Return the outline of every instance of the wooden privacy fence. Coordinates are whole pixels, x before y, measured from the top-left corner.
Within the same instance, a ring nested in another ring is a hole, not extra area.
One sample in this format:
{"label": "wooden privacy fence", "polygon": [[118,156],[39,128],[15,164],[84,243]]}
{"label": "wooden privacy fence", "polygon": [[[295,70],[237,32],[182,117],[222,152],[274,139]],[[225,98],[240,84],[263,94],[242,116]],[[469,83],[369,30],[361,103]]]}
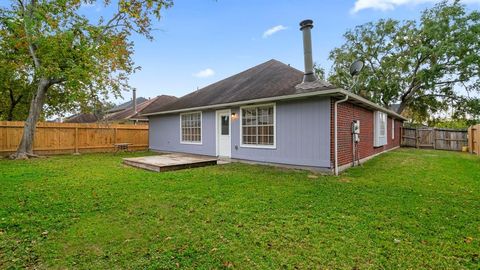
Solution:
{"label": "wooden privacy fence", "polygon": [[[148,125],[95,124],[58,123],[41,122],[37,124],[34,143],[34,152],[38,154],[52,154],[73,153],[96,152],[107,152],[115,150],[114,143],[131,143],[130,149],[135,150],[142,150],[148,148]],[[24,122],[18,121],[0,121],[0,155],[6,155],[15,152],[22,137]]]}
{"label": "wooden privacy fence", "polygon": [[473,154],[480,155],[480,124],[472,126],[468,129],[468,142],[469,152]]}
{"label": "wooden privacy fence", "polygon": [[467,146],[468,142],[467,137],[467,130],[462,130],[439,128],[408,128],[404,127],[402,130],[402,140],[401,145],[406,147],[427,148],[443,150],[462,151],[462,147]]}

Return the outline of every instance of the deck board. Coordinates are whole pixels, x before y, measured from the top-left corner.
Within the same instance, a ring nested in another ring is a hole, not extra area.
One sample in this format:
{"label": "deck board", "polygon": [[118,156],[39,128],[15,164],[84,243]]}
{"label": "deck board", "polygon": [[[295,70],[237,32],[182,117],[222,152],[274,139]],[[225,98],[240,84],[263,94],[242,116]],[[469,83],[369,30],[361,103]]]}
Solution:
{"label": "deck board", "polygon": [[176,170],[213,165],[217,165],[217,158],[209,156],[187,154],[177,153],[171,153],[169,154],[159,155],[142,157],[130,158],[124,158],[123,163],[127,165],[148,170],[159,172],[169,171]]}

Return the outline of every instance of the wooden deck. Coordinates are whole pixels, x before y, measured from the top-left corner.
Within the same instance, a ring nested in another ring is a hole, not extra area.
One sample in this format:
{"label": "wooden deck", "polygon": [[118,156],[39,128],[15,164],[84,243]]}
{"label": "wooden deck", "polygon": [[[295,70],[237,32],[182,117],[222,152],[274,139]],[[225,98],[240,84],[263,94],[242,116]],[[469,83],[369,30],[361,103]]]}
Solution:
{"label": "wooden deck", "polygon": [[197,155],[177,153],[168,154],[151,156],[132,158],[124,158],[123,163],[127,165],[148,170],[159,172],[169,171],[176,170],[213,165],[217,165],[217,159],[216,157]]}

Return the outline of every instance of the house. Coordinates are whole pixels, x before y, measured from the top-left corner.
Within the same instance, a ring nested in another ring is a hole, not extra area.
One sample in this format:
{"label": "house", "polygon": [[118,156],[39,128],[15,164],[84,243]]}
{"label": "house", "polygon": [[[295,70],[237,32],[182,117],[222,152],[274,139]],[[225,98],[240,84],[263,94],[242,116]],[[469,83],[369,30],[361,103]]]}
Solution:
{"label": "house", "polygon": [[94,123],[98,121],[100,121],[99,120],[98,116],[92,113],[77,113],[79,114],[75,114],[66,118],[63,122],[68,123]]}
{"label": "house", "polygon": [[140,115],[143,109],[144,109],[150,105],[155,105],[156,107],[160,107],[173,101],[177,99],[176,97],[172,96],[165,95],[161,95],[154,98],[148,99],[141,97],[133,99],[130,101],[126,102],[106,111],[106,115],[102,117],[99,113],[80,113],[72,115],[66,118],[63,122],[68,123],[93,123],[105,121],[105,122],[122,123],[147,123],[148,118]]}
{"label": "house", "polygon": [[398,114],[350,92],[317,79],[313,71],[310,31],[313,25],[311,20],[301,22],[304,43],[305,73],[276,60],[271,60],[186,95],[171,103],[161,107],[149,106],[141,114],[149,118],[149,148],[154,151],[171,152],[180,152],[223,157],[252,162],[284,165],[319,170],[337,173],[346,168],[380,153],[399,147],[401,126],[405,118]]}
{"label": "house", "polygon": [[134,103],[139,104],[148,100],[147,98],[141,97],[136,97],[136,91],[134,88],[133,93],[133,99],[126,102],[116,106],[106,111],[106,114],[113,114],[126,109],[134,106]]}
{"label": "house", "polygon": [[157,108],[176,100],[177,98],[173,96],[165,95],[161,95],[150,99],[146,99],[142,97],[138,98],[135,97],[135,91],[134,89],[133,99],[116,107],[109,110],[105,116],[103,120],[108,122],[125,123],[131,122],[135,123],[142,122],[147,122],[148,118],[140,115],[141,112],[146,108],[151,105],[153,105]]}

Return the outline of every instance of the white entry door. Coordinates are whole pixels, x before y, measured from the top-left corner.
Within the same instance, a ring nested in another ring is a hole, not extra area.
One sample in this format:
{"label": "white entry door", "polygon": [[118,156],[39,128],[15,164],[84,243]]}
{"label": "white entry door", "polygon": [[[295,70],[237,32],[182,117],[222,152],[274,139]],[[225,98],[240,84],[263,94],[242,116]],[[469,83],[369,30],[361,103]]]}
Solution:
{"label": "white entry door", "polygon": [[221,157],[231,157],[231,127],[230,110],[224,110],[220,111],[217,111],[216,115],[217,121],[217,132],[216,130],[217,136],[217,155]]}

